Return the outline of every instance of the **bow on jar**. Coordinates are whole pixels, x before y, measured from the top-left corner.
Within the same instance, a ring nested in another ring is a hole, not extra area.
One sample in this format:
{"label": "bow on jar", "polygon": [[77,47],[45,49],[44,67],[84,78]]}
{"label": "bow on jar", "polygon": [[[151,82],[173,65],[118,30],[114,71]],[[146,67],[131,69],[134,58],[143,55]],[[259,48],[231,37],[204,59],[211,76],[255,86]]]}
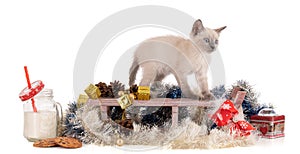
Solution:
{"label": "bow on jar", "polygon": [[234,105],[230,100],[226,100],[215,113],[211,117],[215,124],[220,127],[223,126],[227,125],[230,127],[230,131],[231,135],[233,133],[237,136],[246,136],[250,135],[250,131],[255,129],[254,128],[250,123],[249,123],[244,120],[241,120],[237,121],[234,117],[239,113],[237,109],[236,109]]}

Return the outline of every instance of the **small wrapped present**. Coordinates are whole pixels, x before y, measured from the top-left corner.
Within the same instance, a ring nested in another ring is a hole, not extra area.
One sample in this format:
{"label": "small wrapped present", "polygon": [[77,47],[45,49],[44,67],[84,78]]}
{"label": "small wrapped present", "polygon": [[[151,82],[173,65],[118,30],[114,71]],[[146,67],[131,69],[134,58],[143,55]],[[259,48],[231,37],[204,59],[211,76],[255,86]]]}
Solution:
{"label": "small wrapped present", "polygon": [[98,87],[92,84],[91,84],[85,89],[85,93],[89,96],[90,99],[95,99],[100,98],[101,94],[101,93]]}
{"label": "small wrapped present", "polygon": [[130,94],[124,94],[119,98],[117,100],[122,109],[126,109],[128,106],[132,105],[132,98],[128,95]]}
{"label": "small wrapped present", "polygon": [[82,107],[85,103],[86,105],[87,100],[88,102],[89,97],[88,96],[84,94],[80,94],[77,101],[77,108],[78,108]]}
{"label": "small wrapped present", "polygon": [[254,127],[243,118],[237,117],[239,115],[239,111],[235,108],[234,104],[230,100],[226,100],[215,113],[211,117],[215,124],[220,127],[225,126],[229,126],[230,133],[236,137],[243,136],[249,136],[251,133],[251,131],[255,130]]}
{"label": "small wrapped present", "polygon": [[138,100],[150,100],[150,87],[146,86],[138,86],[138,90],[137,95]]}
{"label": "small wrapped present", "polygon": [[258,114],[259,115],[254,115],[250,117],[250,121],[253,126],[258,130],[260,136],[264,138],[273,138],[284,137],[284,130],[285,116],[276,114],[276,113],[273,109],[269,108],[264,108],[266,109],[262,109]]}

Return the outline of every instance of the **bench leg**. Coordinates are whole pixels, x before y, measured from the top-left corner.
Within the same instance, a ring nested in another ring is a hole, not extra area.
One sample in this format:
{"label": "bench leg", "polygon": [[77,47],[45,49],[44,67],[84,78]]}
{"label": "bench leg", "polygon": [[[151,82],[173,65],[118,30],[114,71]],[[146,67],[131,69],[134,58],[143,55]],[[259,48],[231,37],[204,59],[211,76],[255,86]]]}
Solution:
{"label": "bench leg", "polygon": [[178,122],[178,106],[172,106],[172,127],[177,126]]}
{"label": "bench leg", "polygon": [[101,110],[101,119],[103,120],[107,120],[108,118],[107,114],[108,110],[108,107],[106,106],[101,106],[103,105],[100,106]]}

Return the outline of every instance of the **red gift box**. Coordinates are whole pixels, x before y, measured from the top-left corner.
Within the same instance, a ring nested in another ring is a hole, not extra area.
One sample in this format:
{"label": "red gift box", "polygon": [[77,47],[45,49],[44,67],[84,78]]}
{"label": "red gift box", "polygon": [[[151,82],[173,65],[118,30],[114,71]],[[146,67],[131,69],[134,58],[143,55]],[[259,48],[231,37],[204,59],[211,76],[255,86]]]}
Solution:
{"label": "red gift box", "polygon": [[254,115],[250,117],[250,123],[257,129],[259,133],[258,135],[264,138],[273,138],[284,137],[284,130],[285,116],[283,115],[277,115],[274,111],[273,109],[265,108],[267,109],[263,109],[257,114],[259,115]]}

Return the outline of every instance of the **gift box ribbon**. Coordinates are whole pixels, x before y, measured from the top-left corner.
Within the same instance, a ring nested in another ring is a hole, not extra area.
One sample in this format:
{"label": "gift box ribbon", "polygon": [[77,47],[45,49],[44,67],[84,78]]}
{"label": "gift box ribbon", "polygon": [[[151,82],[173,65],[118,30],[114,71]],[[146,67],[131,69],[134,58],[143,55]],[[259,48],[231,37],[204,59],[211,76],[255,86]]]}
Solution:
{"label": "gift box ribbon", "polygon": [[223,102],[219,109],[213,114],[211,118],[215,122],[217,126],[221,127],[223,126],[227,126],[231,127],[229,129],[231,134],[235,134],[237,136],[246,136],[250,135],[250,132],[255,129],[254,128],[251,124],[244,120],[240,120],[238,121],[234,120],[234,117],[239,113],[237,109],[236,109],[234,105],[230,100],[225,100],[227,101]]}

